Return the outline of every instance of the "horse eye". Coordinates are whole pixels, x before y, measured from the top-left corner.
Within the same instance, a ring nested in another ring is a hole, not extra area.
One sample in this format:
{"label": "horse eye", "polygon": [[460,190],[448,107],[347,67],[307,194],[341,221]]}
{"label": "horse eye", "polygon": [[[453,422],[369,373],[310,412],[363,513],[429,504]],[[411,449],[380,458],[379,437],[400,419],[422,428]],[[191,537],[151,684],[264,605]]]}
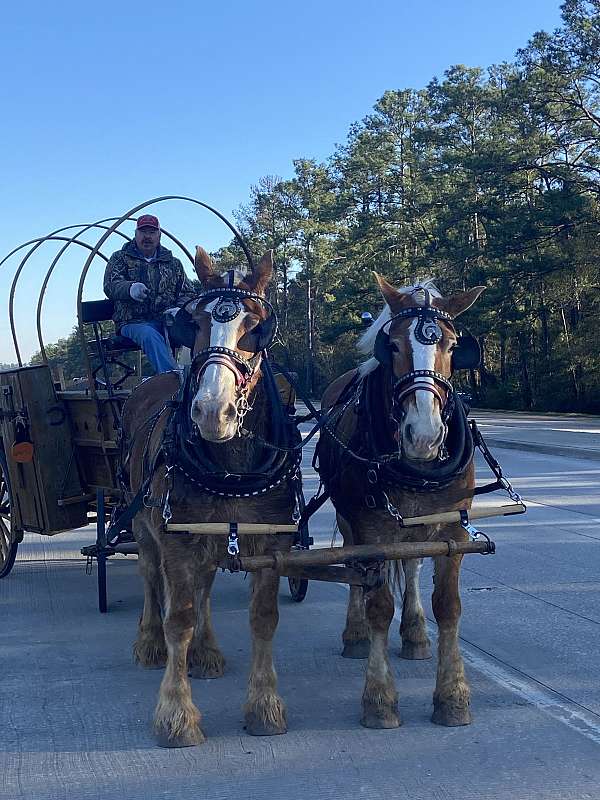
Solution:
{"label": "horse eye", "polygon": [[246,331],[250,331],[256,327],[261,321],[261,319],[259,316],[249,312],[244,321],[244,326],[245,324]]}

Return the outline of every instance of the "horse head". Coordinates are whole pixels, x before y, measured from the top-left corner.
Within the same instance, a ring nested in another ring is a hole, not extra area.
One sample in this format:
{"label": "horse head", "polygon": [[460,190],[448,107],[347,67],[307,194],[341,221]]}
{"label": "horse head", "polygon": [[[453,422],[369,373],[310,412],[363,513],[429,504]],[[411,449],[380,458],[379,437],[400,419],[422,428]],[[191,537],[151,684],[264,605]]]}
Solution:
{"label": "horse head", "polygon": [[197,247],[195,269],[202,286],[202,294],[196,300],[191,313],[198,330],[194,347],[191,371],[191,392],[190,414],[204,440],[222,443],[230,440],[238,433],[251,396],[259,380],[262,352],[268,347],[276,332],[276,317],[272,307],[264,295],[273,273],[272,250],[266,253],[248,277],[235,270],[223,273],[217,272],[211,258],[202,247]]}
{"label": "horse head", "polygon": [[364,338],[370,337],[374,346],[374,355],[378,362],[391,369],[393,386],[392,393],[392,416],[397,425],[397,436],[401,454],[408,459],[420,461],[432,461],[441,455],[447,432],[447,422],[452,410],[453,392],[450,380],[454,369],[476,367],[480,358],[477,342],[471,337],[458,337],[453,321],[475,302],[485,287],[481,286],[443,298],[431,282],[398,290],[375,272],[376,279],[387,306]]}

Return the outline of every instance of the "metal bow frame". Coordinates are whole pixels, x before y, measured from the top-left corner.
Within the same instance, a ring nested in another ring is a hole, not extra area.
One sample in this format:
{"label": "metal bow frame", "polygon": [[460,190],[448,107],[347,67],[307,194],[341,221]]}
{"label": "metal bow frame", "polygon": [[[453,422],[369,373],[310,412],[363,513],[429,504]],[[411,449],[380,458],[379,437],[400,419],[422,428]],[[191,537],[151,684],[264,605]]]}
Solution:
{"label": "metal bow frame", "polygon": [[[85,248],[89,253],[81,272],[77,293],[77,318],[82,351],[89,381],[89,393],[95,397],[96,391],[90,355],[82,321],[82,300],[86,278],[96,256],[108,263],[108,257],[101,248],[113,233],[128,241],[132,239],[119,229],[125,222],[136,222],[138,212],[152,205],[168,201],[180,201],[189,202],[204,208],[219,217],[231,231],[239,243],[246,256],[251,270],[254,266],[251,254],[245,241],[235,227],[218,211],[209,205],[194,198],[177,195],[168,195],[151,199],[132,208],[119,217],[110,217],[91,223],[83,223],[61,227],[44,236],[37,237],[22,244],[12,250],[0,260],[0,269],[19,251],[29,248],[18,265],[10,287],[8,309],[12,340],[18,365],[22,368],[23,362],[19,345],[14,312],[16,290],[27,263],[31,257],[40,247],[48,242],[60,242],[64,243],[52,260],[44,276],[37,301],[36,312],[36,322],[38,341],[43,362],[47,364],[48,360],[42,329],[43,302],[50,279],[59,263],[70,247],[74,245]],[[178,245],[193,265],[194,261],[193,256],[181,241],[169,231],[162,228],[162,233],[172,242]],[[94,246],[82,240],[82,236],[91,230],[104,231]]]}

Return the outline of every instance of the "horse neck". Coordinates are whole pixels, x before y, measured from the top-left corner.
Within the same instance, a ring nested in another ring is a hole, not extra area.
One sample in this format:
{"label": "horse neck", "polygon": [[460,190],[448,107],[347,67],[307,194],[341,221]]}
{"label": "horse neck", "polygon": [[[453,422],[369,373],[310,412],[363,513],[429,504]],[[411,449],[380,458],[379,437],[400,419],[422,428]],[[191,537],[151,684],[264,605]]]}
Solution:
{"label": "horse neck", "polygon": [[[233,472],[251,472],[263,447],[257,445],[256,439],[245,436],[237,436],[223,444],[206,443],[213,463]],[[249,400],[251,407],[244,419],[243,427],[260,437],[267,438],[269,423],[269,404],[261,377],[259,377],[257,384]]]}
{"label": "horse neck", "polygon": [[[385,365],[381,365],[378,369],[366,376],[369,383],[366,388],[369,413],[377,415],[378,424],[384,429],[392,440],[396,431],[396,424],[392,417],[392,400],[393,372],[391,368]],[[357,418],[362,419],[369,424],[364,414]],[[373,400],[375,405],[373,409]]]}

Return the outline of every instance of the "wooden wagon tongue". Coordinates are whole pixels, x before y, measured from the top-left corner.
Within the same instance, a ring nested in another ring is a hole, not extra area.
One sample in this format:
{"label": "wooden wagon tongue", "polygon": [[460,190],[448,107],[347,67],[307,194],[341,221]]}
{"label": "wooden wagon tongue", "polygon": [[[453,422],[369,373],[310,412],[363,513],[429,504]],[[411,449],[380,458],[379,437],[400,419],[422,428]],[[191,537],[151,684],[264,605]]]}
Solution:
{"label": "wooden wagon tongue", "polygon": [[[343,582],[354,584],[368,585],[369,562],[381,563],[388,560],[407,559],[471,553],[489,554],[495,552],[495,544],[471,524],[470,520],[498,516],[505,516],[524,513],[526,509],[524,503],[511,503],[506,505],[473,507],[470,512],[458,510],[402,519],[400,527],[414,527],[458,522],[474,538],[470,541],[456,541],[452,539],[444,541],[400,542],[359,545],[269,553],[257,556],[240,556],[237,546],[237,535],[296,534],[298,527],[292,524],[234,523],[171,523],[166,525],[166,532],[172,534],[228,535],[230,544],[234,542],[236,546],[228,548],[230,558],[219,564],[222,568],[234,571],[257,571],[263,569],[274,569],[282,575]],[[346,567],[333,565],[351,565],[350,569]],[[357,566],[357,562],[363,562],[362,566]]]}

